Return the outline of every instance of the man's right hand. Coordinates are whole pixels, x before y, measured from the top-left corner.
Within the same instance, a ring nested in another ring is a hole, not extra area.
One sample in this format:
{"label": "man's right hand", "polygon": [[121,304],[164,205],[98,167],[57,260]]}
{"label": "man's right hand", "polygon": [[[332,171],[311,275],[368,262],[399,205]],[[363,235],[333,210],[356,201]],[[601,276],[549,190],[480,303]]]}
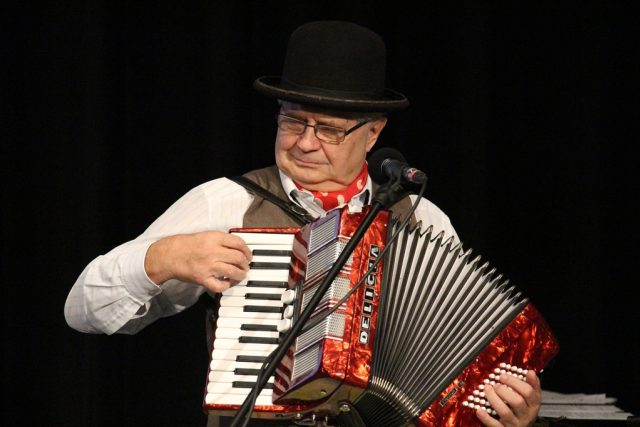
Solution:
{"label": "man's right hand", "polygon": [[215,231],[207,231],[191,234],[184,234],[167,237],[157,241],[150,246],[147,252],[145,260],[145,270],[149,278],[155,283],[159,285],[170,279],[175,279],[200,285],[214,292],[221,292],[245,278],[252,256],[250,250],[241,238],[227,233]]}

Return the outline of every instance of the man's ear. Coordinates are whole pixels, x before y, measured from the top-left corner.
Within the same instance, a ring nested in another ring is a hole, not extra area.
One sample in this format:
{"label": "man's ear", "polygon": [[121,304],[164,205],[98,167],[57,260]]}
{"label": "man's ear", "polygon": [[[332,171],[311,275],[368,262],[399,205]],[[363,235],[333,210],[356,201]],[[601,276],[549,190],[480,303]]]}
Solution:
{"label": "man's ear", "polygon": [[366,151],[369,152],[373,147],[377,141],[379,136],[386,125],[387,121],[387,117],[379,117],[372,121],[369,125],[367,137]]}

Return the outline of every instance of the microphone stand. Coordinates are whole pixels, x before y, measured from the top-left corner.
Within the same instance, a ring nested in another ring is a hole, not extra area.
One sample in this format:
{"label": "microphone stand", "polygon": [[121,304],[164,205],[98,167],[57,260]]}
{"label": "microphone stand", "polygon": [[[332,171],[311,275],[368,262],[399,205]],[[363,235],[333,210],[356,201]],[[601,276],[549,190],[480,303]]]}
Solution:
{"label": "microphone stand", "polygon": [[249,394],[232,420],[231,427],[238,427],[240,420],[246,416],[248,412],[253,410],[251,397],[253,393],[259,393],[264,387],[291,346],[294,340],[299,334],[315,309],[328,290],[333,281],[360,241],[377,215],[380,211],[391,206],[410,193],[400,185],[401,178],[397,177],[380,186],[373,199],[370,211],[365,216],[329,271],[305,309],[301,312],[300,316],[291,329],[285,336],[283,340],[274,351],[264,371],[260,374],[254,390]]}

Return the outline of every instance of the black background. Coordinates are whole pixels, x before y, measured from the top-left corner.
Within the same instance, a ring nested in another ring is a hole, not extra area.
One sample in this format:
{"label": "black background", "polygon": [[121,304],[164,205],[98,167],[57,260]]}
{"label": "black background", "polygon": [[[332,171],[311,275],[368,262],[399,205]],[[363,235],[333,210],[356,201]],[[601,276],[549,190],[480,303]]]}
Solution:
{"label": "black background", "polygon": [[554,329],[561,343],[561,353],[543,375],[543,388],[564,392],[608,393],[624,409],[640,414],[638,354],[640,337],[637,309],[636,146],[638,80],[637,9],[632,2],[587,1],[499,3],[459,2],[445,8],[435,2],[269,2],[118,2],[113,1],[25,3],[2,7],[2,213],[2,425],[129,426],[198,426],[206,419],[200,409],[207,363],[202,303],[173,318],[161,320],[135,336],[91,336],[68,329],[62,316],[65,298],[77,276],[92,258],[139,234],[174,201],[192,187],[214,178],[272,164],[276,104],[251,90],[255,77],[280,73],[287,37],[299,24],[316,19],[346,19],[371,27],[386,40],[388,51],[387,85],[409,96],[411,109],[392,115],[379,144],[398,147],[412,163],[430,175],[428,197],[448,214],[462,239],[532,298]]}

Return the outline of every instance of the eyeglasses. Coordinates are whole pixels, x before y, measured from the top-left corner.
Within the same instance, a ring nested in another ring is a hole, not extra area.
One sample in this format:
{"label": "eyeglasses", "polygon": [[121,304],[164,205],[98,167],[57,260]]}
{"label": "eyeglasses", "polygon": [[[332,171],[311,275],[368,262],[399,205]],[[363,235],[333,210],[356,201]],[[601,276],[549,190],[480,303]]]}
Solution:
{"label": "eyeglasses", "polygon": [[290,117],[281,113],[276,116],[278,128],[284,132],[296,135],[302,135],[308,126],[314,129],[314,134],[320,141],[331,144],[339,144],[351,133],[372,120],[367,119],[358,123],[354,126],[348,129],[321,124],[312,125],[302,120]]}

